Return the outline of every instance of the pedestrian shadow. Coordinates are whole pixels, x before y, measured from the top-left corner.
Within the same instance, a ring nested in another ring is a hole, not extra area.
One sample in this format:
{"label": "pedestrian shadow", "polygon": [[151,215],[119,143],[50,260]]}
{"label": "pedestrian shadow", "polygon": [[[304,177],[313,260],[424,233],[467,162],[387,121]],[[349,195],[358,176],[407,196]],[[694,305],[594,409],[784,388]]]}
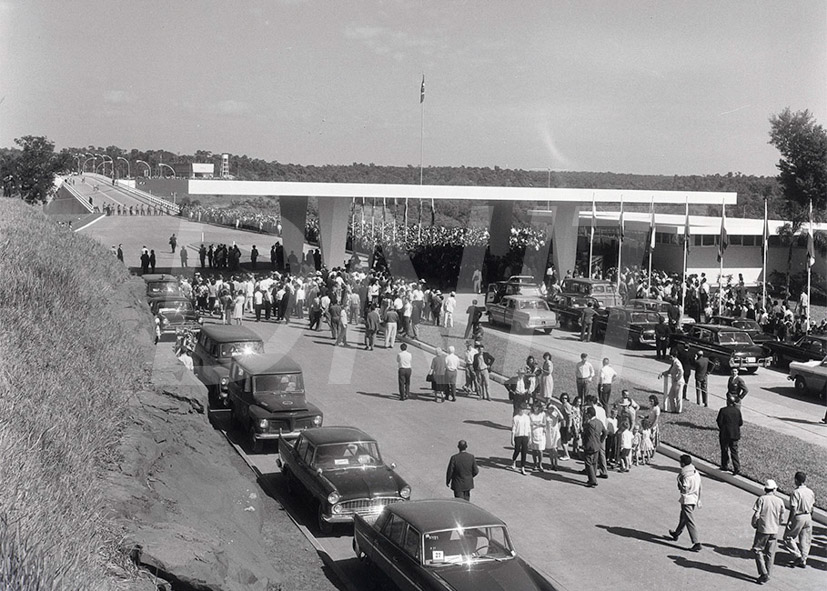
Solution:
{"label": "pedestrian shadow", "polygon": [[513,462],[509,458],[495,457],[482,458],[478,456],[476,459],[477,463],[480,468],[486,468],[510,470]]}
{"label": "pedestrian shadow", "polygon": [[371,392],[357,391],[356,394],[371,397],[383,399],[394,400],[398,400],[399,396],[395,394],[384,394],[375,392]]}
{"label": "pedestrian shadow", "polygon": [[675,421],[673,424],[676,426],[699,430],[718,431],[717,427],[701,425],[687,421],[682,420],[680,421]]}
{"label": "pedestrian shadow", "polygon": [[748,560],[754,559],[755,555],[751,550],[746,548],[713,546],[713,551],[724,556]]}
{"label": "pedestrian shadow", "polygon": [[714,574],[726,576],[744,581],[754,582],[756,577],[741,572],[732,570],[723,565],[714,565],[699,561],[693,560],[683,556],[675,555],[668,555],[667,558],[673,560],[676,565],[686,568],[690,568],[707,572]]}
{"label": "pedestrian shadow", "polygon": [[633,389],[634,391],[643,393],[648,394],[653,394],[661,396],[663,395],[663,391],[661,390],[654,390],[649,388],[639,387],[634,387]]}
{"label": "pedestrian shadow", "polygon": [[542,472],[533,472],[532,476],[548,481],[552,481],[581,486],[583,486],[587,483],[581,479],[576,479],[565,476],[564,472],[572,474],[579,474],[578,472],[571,470],[558,467],[557,471],[546,469]]}
{"label": "pedestrian shadow", "polygon": [[679,468],[675,466],[665,466],[649,463],[648,467],[655,470],[668,472],[676,474],[680,472]]}
{"label": "pedestrian shadow", "polygon": [[670,537],[664,535],[651,533],[635,529],[617,526],[611,526],[596,524],[595,527],[602,529],[612,534],[617,536],[635,539],[673,549],[682,549],[682,547],[672,542]]}
{"label": "pedestrian shadow", "polygon": [[803,419],[788,417],[774,417],[784,422],[800,424],[815,425],[821,424],[820,420],[811,420]]}
{"label": "pedestrian shadow", "polygon": [[494,429],[501,430],[510,431],[511,427],[504,425],[488,420],[465,420],[464,423],[469,424],[477,425],[487,427]]}
{"label": "pedestrian shadow", "polygon": [[321,340],[313,340],[313,343],[322,345],[335,346],[335,342],[332,338],[331,340],[319,341]]}

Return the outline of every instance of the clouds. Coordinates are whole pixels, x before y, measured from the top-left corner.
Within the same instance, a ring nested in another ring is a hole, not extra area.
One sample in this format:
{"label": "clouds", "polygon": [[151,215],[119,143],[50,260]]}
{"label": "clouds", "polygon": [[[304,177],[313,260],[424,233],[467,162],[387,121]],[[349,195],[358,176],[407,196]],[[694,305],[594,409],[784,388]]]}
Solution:
{"label": "clouds", "polygon": [[382,56],[388,56],[398,61],[408,58],[412,53],[428,55],[435,53],[442,46],[438,40],[427,35],[417,35],[401,30],[395,30],[388,27],[350,24],[345,27],[344,31],[345,37],[361,43],[377,55]]}
{"label": "clouds", "polygon": [[248,102],[232,99],[228,99],[212,103],[206,105],[204,109],[207,113],[215,115],[234,116],[246,115],[251,112],[251,106]]}
{"label": "clouds", "polygon": [[129,91],[117,89],[112,89],[104,92],[103,98],[105,103],[109,105],[125,105],[135,103],[135,98]]}

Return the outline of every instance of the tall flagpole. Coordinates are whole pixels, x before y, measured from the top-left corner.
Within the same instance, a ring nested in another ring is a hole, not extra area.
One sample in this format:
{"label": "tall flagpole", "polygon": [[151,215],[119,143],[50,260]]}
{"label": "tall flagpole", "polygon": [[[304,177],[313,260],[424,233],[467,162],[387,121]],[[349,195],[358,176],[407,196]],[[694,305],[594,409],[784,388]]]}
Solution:
{"label": "tall flagpole", "polygon": [[652,269],[652,261],[653,249],[655,241],[655,221],[653,200],[653,196],[650,206],[650,236],[648,237],[649,243],[649,250],[648,271],[647,275],[648,279],[647,290],[647,297],[651,297]]}
{"label": "tall flagpole", "polygon": [[385,240],[386,230],[386,209],[387,211],[386,199],[387,198],[383,197],[382,208],[382,214],[381,237],[381,241],[384,247]]}
{"label": "tall flagpole", "polygon": [[375,232],[375,197],[373,197],[371,203],[371,239],[374,243],[376,239]]}
{"label": "tall flagpole", "polygon": [[593,245],[596,220],[595,198],[595,194],[593,193],[592,205],[591,226],[590,236],[589,253],[589,257],[587,269],[588,269],[587,276],[590,280],[592,277]]}
{"label": "tall flagpole", "polygon": [[619,218],[620,224],[617,261],[617,291],[620,292],[621,274],[622,250],[622,246],[624,238],[624,227],[623,204],[623,195],[621,192],[620,210],[620,214]]}
{"label": "tall flagpole", "polygon": [[805,333],[809,333],[810,327],[810,313],[811,281],[811,270],[815,261],[814,257],[809,256],[815,252],[811,252],[811,247],[814,243],[813,224],[812,197],[809,203],[809,230],[808,243],[807,266],[807,303]]}
{"label": "tall flagpole", "polygon": [[719,309],[718,311],[719,315],[723,315],[724,300],[723,299],[723,266],[725,247],[722,241],[723,241],[725,232],[725,201],[722,205],[722,214],[721,229],[719,237],[719,277],[718,288]]}
{"label": "tall flagpole", "polygon": [[[423,184],[424,149],[424,127],[425,113],[424,109],[425,87],[425,77],[423,72],[422,76],[420,102],[421,109],[421,123],[420,146],[420,186],[424,185]],[[422,219],[422,201],[420,198],[419,209],[418,241],[421,241]]]}
{"label": "tall flagpole", "polygon": [[765,312],[769,314],[770,310],[767,304],[767,291],[766,287],[767,283],[767,261],[768,239],[768,199],[765,195],[764,200],[764,218],[763,241],[762,272],[762,301]]}
{"label": "tall flagpole", "polygon": [[687,288],[687,259],[689,235],[687,231],[689,229],[688,204],[688,194],[686,198],[684,234],[683,244],[684,242],[683,255],[683,268],[681,292],[681,312],[685,314],[685,299]]}

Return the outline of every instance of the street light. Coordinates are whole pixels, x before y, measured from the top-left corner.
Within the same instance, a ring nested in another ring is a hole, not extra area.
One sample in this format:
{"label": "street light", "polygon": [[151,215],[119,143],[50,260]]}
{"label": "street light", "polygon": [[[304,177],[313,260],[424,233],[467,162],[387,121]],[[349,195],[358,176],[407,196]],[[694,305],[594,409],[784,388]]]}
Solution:
{"label": "street light", "polygon": [[93,172],[94,170],[94,162],[96,158],[94,155],[88,155],[88,154],[85,156],[91,156],[84,161],[82,165],[82,171],[85,170],[85,164],[90,160],[94,161],[93,162]]}
{"label": "street light", "polygon": [[131,178],[130,165],[129,161],[125,158],[121,156],[117,156],[117,160],[122,160],[126,163],[127,167],[127,178]]}
{"label": "street light", "polygon": [[151,176],[151,169],[150,165],[146,162],[142,160],[139,159],[135,161],[138,164],[144,164],[147,168],[148,175],[145,176]]}
{"label": "street light", "polygon": [[159,176],[163,177],[162,168],[160,167],[165,167],[172,171],[172,175],[174,178],[175,174],[175,170],[172,167],[168,165],[163,163],[159,163]]}

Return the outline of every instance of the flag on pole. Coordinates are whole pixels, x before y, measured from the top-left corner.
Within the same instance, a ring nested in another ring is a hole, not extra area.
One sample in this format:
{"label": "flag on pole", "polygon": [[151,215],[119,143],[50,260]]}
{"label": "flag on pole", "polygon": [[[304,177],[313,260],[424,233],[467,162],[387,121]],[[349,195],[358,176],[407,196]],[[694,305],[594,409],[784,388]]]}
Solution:
{"label": "flag on pole", "polygon": [[620,209],[619,224],[619,239],[621,244],[625,238],[624,212],[623,209],[623,197],[621,193]]}
{"label": "flag on pole", "polygon": [[813,229],[813,223],[812,200],[810,200],[809,209],[809,226],[807,242],[807,264],[808,268],[813,266],[815,263],[815,253]]}
{"label": "flag on pole", "polygon": [[653,199],[650,208],[650,223],[649,234],[647,238],[647,252],[653,252],[655,247],[656,231],[655,216],[653,204]]}
{"label": "flag on pole", "polygon": [[425,95],[425,77],[423,73],[422,78],[421,86],[420,99],[420,104],[424,103]]}
{"label": "flag on pole", "polygon": [[721,225],[718,248],[718,252],[717,261],[720,263],[723,259],[725,251],[728,246],[728,237],[725,225],[725,205],[722,205],[722,214]]}
{"label": "flag on pole", "polygon": [[591,220],[591,225],[592,235],[594,232],[594,230],[596,226],[596,221],[597,215],[596,210],[595,197],[593,193],[592,207]]}
{"label": "flag on pole", "polygon": [[691,251],[691,233],[688,208],[688,197],[687,195],[686,206],[685,224],[684,231],[684,241],[687,252]]}
{"label": "flag on pole", "polygon": [[767,200],[765,197],[764,202],[764,225],[763,230],[762,253],[762,258],[767,251],[768,247],[769,232],[768,219]]}

